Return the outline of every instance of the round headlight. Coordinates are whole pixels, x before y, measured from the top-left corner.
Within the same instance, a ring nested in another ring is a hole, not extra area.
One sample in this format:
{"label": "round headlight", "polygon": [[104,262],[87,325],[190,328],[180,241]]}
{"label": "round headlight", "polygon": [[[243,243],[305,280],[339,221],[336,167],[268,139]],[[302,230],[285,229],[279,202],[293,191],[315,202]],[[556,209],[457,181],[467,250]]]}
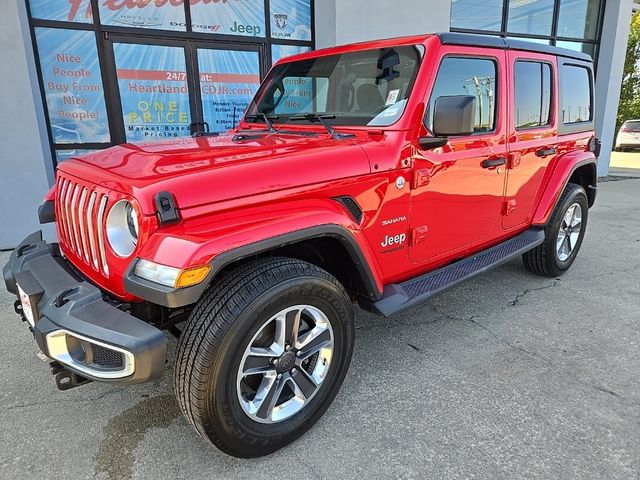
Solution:
{"label": "round headlight", "polygon": [[118,256],[128,258],[133,252],[137,243],[139,230],[139,226],[137,214],[132,204],[125,200],[121,200],[114,205],[109,212],[106,224],[107,238],[111,247]]}

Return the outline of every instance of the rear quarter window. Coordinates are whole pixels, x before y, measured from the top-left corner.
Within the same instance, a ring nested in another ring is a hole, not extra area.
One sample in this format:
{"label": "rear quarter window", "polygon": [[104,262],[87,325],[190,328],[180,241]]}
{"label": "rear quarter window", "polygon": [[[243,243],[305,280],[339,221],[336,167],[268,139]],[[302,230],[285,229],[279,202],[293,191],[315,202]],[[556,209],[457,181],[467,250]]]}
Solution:
{"label": "rear quarter window", "polygon": [[593,119],[592,98],[593,100],[591,76],[588,68],[581,66],[565,64],[561,66],[560,85],[560,116],[563,124],[567,125],[591,122]]}

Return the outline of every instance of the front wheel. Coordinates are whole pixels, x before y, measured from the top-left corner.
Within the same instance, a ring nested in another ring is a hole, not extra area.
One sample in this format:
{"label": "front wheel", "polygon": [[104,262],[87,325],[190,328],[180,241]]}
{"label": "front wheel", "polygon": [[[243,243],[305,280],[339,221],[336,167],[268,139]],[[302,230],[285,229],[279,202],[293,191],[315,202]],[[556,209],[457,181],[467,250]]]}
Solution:
{"label": "front wheel", "polygon": [[240,457],[256,457],[271,453],[298,438],[318,420],[331,403],[340,388],[350,362],[354,340],[353,309],[348,295],[336,279],[318,267],[295,259],[278,258],[253,261],[228,273],[203,296],[191,315],[178,345],[174,376],[176,394],[183,413],[200,434],[226,453]]}
{"label": "front wheel", "polygon": [[580,185],[569,183],[561,196],[545,229],[545,241],[537,247],[523,254],[523,261],[526,268],[530,271],[539,275],[550,277],[556,277],[565,273],[573,263],[580,249],[586,229],[588,216],[588,201],[585,190]]}

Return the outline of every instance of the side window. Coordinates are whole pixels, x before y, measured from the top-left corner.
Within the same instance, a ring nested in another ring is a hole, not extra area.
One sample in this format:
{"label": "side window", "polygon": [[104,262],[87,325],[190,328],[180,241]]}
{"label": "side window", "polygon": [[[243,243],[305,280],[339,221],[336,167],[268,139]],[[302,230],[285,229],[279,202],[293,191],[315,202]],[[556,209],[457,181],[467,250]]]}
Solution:
{"label": "side window", "polygon": [[474,132],[478,133],[490,132],[496,129],[497,69],[496,62],[491,59],[463,57],[445,57],[441,63],[431,95],[425,120],[425,126],[431,131],[433,124],[433,111],[436,99],[442,96],[467,95],[475,96],[477,100],[477,107]]}
{"label": "side window", "polygon": [[591,91],[592,87],[588,68],[571,65],[563,65],[561,69],[560,81],[561,116],[563,124],[571,124],[583,122],[588,122],[592,120],[592,107],[591,102],[593,97]]}
{"label": "side window", "polygon": [[516,61],[515,66],[514,92],[515,110],[515,128],[519,130],[549,125],[551,118],[551,68],[549,64],[531,61]]}

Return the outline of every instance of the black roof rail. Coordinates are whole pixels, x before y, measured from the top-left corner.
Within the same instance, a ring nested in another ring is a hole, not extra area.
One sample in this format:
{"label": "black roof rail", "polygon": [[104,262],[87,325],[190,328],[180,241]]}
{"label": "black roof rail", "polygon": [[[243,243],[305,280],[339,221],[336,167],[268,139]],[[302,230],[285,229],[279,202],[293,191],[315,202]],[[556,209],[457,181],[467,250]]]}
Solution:
{"label": "black roof rail", "polygon": [[446,32],[437,34],[442,44],[449,45],[474,46],[480,47],[497,48],[509,50],[515,50],[535,52],[571,58],[587,62],[593,61],[590,55],[584,53],[558,47],[530,42],[524,40],[507,39],[492,35],[471,34],[467,33]]}

